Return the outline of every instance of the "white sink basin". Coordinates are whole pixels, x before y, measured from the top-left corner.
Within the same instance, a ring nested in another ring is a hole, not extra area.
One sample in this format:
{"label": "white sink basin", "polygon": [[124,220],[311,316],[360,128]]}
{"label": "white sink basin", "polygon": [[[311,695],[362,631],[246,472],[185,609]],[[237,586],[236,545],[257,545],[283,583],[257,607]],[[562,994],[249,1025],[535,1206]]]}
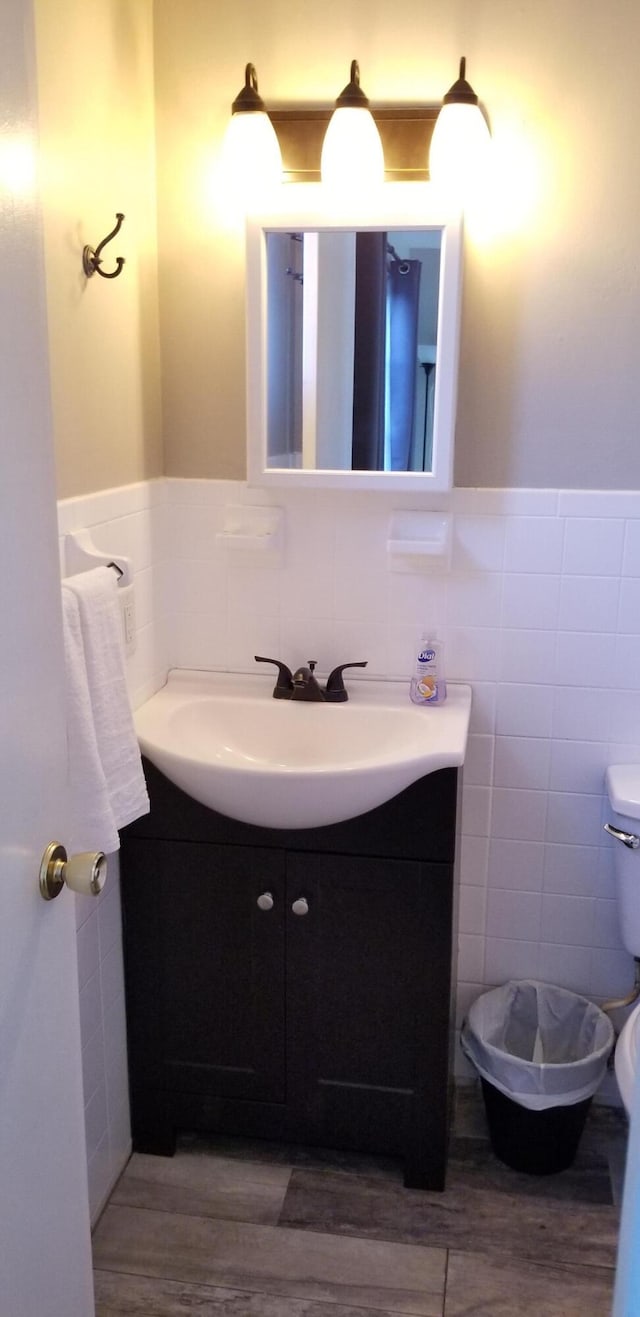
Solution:
{"label": "white sink basin", "polygon": [[616,1077],[626,1111],[630,1115],[632,1103],[636,1072],[638,1064],[640,1045],[640,1004],[634,1008],[625,1022],[617,1042],[614,1059]]}
{"label": "white sink basin", "polygon": [[470,687],[449,684],[447,701],[439,707],[427,708],[410,704],[408,682],[348,681],[349,701],[343,705],[272,699],[274,676],[172,671],[165,687],[136,711],[135,722],[141,750],[166,777],[196,800],[239,821],[275,828],[302,828],[320,826],[347,820],[382,804],[430,771],[463,765],[471,702]]}

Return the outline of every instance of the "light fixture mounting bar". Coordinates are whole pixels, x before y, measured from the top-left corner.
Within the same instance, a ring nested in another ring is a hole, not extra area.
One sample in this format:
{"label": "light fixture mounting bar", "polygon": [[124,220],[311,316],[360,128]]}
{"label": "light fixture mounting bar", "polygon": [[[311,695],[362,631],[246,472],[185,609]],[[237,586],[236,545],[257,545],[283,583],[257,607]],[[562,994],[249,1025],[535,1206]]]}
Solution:
{"label": "light fixture mounting bar", "polygon": [[[426,181],[428,177],[427,161],[431,137],[441,103],[413,105],[370,107],[383,144],[385,164],[385,179],[389,182]],[[268,113],[279,141],[283,160],[283,182],[319,182],[321,149],[327,127],[334,108],[309,107],[269,108]]]}

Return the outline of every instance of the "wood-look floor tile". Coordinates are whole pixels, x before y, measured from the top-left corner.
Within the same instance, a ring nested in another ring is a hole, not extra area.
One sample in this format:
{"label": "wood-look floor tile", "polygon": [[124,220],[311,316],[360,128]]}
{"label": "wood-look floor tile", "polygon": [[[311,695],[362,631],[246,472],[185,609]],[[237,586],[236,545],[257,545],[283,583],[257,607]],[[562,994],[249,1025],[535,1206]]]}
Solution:
{"label": "wood-look floor tile", "polygon": [[488,1127],[485,1109],[479,1081],[463,1086],[459,1085],[455,1087],[453,1113],[453,1130],[457,1136],[477,1136],[488,1138]]}
{"label": "wood-look floor tile", "polygon": [[585,1267],[545,1266],[520,1260],[515,1266],[512,1260],[453,1251],[449,1257],[444,1317],[571,1317],[607,1317],[611,1310],[613,1286],[613,1272],[603,1268]]}
{"label": "wood-look floor tile", "polygon": [[627,1149],[626,1143],[613,1142],[608,1151],[608,1162],[613,1199],[619,1213],[622,1206]]}
{"label": "wood-look floor tile", "polygon": [[388,1309],[356,1307],[295,1299],[216,1287],[195,1285],[182,1282],[97,1271],[94,1275],[96,1303],[96,1317],[393,1317]]}
{"label": "wood-look floor tile", "polygon": [[611,1107],[594,1102],[590,1108],[581,1142],[580,1147],[606,1147],[612,1139],[625,1141],[628,1133],[628,1121],[626,1113],[622,1107]]}
{"label": "wood-look floor tile", "polygon": [[417,1317],[442,1317],[446,1253],[444,1249],[368,1240],[226,1221],[111,1205],[106,1209],[94,1235],[94,1265],[99,1269],[249,1291],[303,1300],[382,1309],[392,1313],[413,1314]]}
{"label": "wood-look floor tile", "polygon": [[447,1185],[453,1188],[470,1186],[529,1197],[561,1200],[578,1204],[595,1203],[611,1205],[613,1200],[609,1163],[603,1151],[587,1148],[571,1167],[560,1173],[548,1175],[533,1175],[515,1171],[497,1159],[486,1139],[463,1138],[451,1140],[448,1162]]}
{"label": "wood-look floor tile", "polygon": [[290,1174],[288,1167],[236,1160],[203,1154],[198,1146],[178,1147],[174,1157],[170,1158],[140,1154],[133,1155],[111,1197],[111,1203],[196,1215],[266,1224],[276,1224],[283,1202]]}
{"label": "wood-look floor tile", "polygon": [[180,1147],[195,1148],[204,1153],[236,1160],[301,1169],[330,1169],[347,1173],[360,1174],[401,1183],[403,1178],[403,1167],[400,1159],[387,1156],[344,1150],[283,1143],[266,1140],[243,1138],[221,1134],[206,1136],[198,1134],[189,1134],[181,1136]]}
{"label": "wood-look floor tile", "polygon": [[548,1262],[582,1263],[586,1257],[591,1265],[614,1266],[617,1225],[614,1206],[587,1203],[578,1204],[555,1197],[544,1197],[482,1187],[482,1180],[450,1174],[446,1191],[442,1194],[411,1190],[361,1177],[350,1177],[330,1172],[293,1171],[280,1219],[281,1226],[303,1230],[324,1231],[352,1237],[420,1243],[426,1246],[490,1252]]}
{"label": "wood-look floor tile", "polygon": [[[612,1141],[625,1143],[629,1124],[623,1109],[606,1106],[594,1102],[589,1110],[578,1150],[577,1160],[578,1164],[593,1150],[606,1154]],[[456,1136],[489,1138],[489,1132],[485,1108],[479,1080],[472,1083],[456,1086],[455,1095],[453,1129]]]}

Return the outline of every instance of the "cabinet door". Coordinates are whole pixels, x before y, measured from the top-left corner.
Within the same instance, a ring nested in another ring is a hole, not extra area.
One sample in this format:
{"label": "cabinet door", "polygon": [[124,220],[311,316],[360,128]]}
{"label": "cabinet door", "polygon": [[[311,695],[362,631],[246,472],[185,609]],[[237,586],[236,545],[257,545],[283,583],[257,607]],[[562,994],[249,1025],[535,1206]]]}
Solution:
{"label": "cabinet door", "polygon": [[127,968],[128,1021],[133,1089],[279,1102],[284,1100],[284,961],[283,862],[280,852],[205,844],[136,840],[128,839],[123,856],[123,890]]}
{"label": "cabinet door", "polygon": [[[401,1154],[414,1166],[412,1183],[437,1183],[444,1154],[446,1126],[451,945],[451,871],[449,866],[407,861],[295,854],[287,857],[288,1019],[290,1094],[310,1137],[321,1143]],[[308,913],[294,913],[294,901],[306,900]]]}

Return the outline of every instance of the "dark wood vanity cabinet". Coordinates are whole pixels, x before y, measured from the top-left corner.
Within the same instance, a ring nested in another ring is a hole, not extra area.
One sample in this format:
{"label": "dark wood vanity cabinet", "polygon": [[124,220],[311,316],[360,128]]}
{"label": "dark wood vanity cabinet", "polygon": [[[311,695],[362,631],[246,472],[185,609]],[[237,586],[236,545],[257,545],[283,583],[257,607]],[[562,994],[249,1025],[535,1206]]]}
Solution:
{"label": "dark wood vanity cabinet", "polygon": [[141,1151],[172,1153],[177,1129],[198,1129],[403,1156],[406,1185],[438,1189],[444,1184],[450,1068],[449,1052],[456,770],[434,773],[375,811],[347,823],[292,832],[244,826],[195,803],[146,763],[152,810],[123,833],[121,858],[130,1075],[134,1146]]}

